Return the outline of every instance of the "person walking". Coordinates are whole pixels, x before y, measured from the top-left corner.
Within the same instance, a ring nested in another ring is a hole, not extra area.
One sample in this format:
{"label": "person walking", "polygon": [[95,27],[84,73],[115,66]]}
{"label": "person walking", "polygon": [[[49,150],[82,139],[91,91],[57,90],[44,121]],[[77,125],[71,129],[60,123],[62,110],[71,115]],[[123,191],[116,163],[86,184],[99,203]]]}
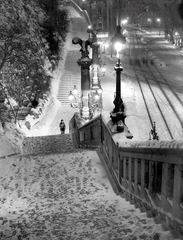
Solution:
{"label": "person walking", "polygon": [[63,120],[64,119],[62,119],[59,125],[61,133],[61,134],[65,134],[65,124]]}

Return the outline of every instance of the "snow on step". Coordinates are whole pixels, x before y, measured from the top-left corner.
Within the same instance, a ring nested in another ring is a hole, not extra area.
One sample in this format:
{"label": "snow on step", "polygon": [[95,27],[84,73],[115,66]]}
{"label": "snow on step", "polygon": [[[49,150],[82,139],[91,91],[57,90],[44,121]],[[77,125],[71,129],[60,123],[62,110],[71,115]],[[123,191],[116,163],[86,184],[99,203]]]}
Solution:
{"label": "snow on step", "polygon": [[69,92],[73,90],[75,84],[79,92],[81,91],[81,70],[77,63],[78,58],[79,60],[80,55],[78,51],[69,51],[66,58],[65,67],[65,71],[61,79],[58,90],[57,99],[61,101],[63,103],[69,103],[69,99],[68,98]]}
{"label": "snow on step", "polygon": [[73,149],[73,145],[69,134],[62,134],[64,135],[59,134],[57,135],[42,136],[36,137],[28,137],[24,139],[23,144],[23,150],[22,148],[23,154],[39,154],[58,153],[62,153],[76,151]]}
{"label": "snow on step", "polygon": [[47,155],[37,155],[20,156],[2,159],[0,171],[1,181],[1,186],[0,190],[1,196],[0,200],[1,204],[1,240],[9,239],[10,240],[24,239],[41,240],[46,239],[50,240],[63,239],[67,239],[74,240],[79,239],[84,240],[88,239],[105,240],[120,239],[127,240],[164,240],[169,240],[178,239],[168,231],[164,231],[160,224],[155,224],[153,218],[147,218],[146,213],[142,212],[129,202],[114,192],[109,180],[108,175],[102,162],[95,151],[78,150],[75,154],[70,153]]}
{"label": "snow on step", "polygon": [[[80,94],[81,88],[81,69],[77,62],[81,57],[80,49],[80,45],[77,44],[75,45],[71,43],[70,47],[68,50],[67,55],[65,60],[64,71],[64,72],[60,80],[60,83],[58,89],[57,98],[60,102],[65,104],[70,102],[69,101],[68,96],[70,91],[72,91],[75,84]],[[75,17],[75,15],[73,15],[71,27],[71,33],[72,37],[78,37],[82,39],[83,40],[87,40],[88,38],[87,28],[88,26],[86,20],[82,17]],[[71,39],[70,40],[72,43]]]}

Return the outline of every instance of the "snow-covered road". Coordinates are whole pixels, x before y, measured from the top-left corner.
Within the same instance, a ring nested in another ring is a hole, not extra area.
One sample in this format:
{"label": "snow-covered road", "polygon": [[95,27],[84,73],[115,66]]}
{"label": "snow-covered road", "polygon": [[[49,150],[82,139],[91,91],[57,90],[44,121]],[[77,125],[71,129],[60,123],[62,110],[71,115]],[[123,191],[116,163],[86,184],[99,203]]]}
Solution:
{"label": "snow-covered road", "polygon": [[[133,84],[133,88],[136,93],[136,99],[134,99],[134,106],[139,101],[138,108],[134,108],[133,113],[138,119],[134,125],[127,119],[130,125],[130,129],[133,135],[136,125],[140,126],[141,130],[141,139],[145,135],[147,140],[148,133],[145,133],[145,129],[149,129],[152,128],[153,122],[156,122],[156,128],[160,140],[181,140],[183,137],[183,96],[182,92],[183,88],[183,73],[182,66],[183,56],[182,52],[170,43],[165,40],[162,36],[158,36],[156,32],[151,32],[151,34],[143,33],[143,41],[138,41],[135,35],[133,35],[129,29],[130,39],[129,48],[130,52],[125,58],[130,60],[131,68],[127,66],[130,64],[126,61],[126,72],[130,77]],[[132,107],[127,105],[127,109]],[[142,116],[138,113],[140,112],[144,115]],[[127,92],[131,95],[131,91]],[[142,119],[145,124],[142,124]],[[128,118],[131,118],[129,114]],[[145,113],[144,110],[144,105],[145,107]]]}

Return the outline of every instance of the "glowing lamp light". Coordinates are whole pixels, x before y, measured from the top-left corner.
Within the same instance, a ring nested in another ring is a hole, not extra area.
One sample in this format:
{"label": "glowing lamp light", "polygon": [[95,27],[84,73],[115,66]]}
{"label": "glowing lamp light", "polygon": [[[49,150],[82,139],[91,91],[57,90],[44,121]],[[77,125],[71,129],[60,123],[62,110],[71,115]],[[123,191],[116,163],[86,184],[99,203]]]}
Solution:
{"label": "glowing lamp light", "polygon": [[98,41],[96,42],[100,45],[102,45],[102,41]]}
{"label": "glowing lamp light", "polygon": [[70,101],[73,101],[74,97],[72,93],[72,92],[71,90],[68,97]]}
{"label": "glowing lamp light", "polygon": [[78,91],[76,86],[75,84],[72,92],[72,94],[77,95],[78,93]]}
{"label": "glowing lamp light", "polygon": [[106,72],[106,67],[104,65],[102,68],[102,72]]}
{"label": "glowing lamp light", "polygon": [[100,88],[97,90],[98,94],[102,94],[103,91],[102,88]]}
{"label": "glowing lamp light", "polygon": [[96,91],[94,95],[95,100],[98,101],[100,97],[100,96],[97,91]]}
{"label": "glowing lamp light", "polygon": [[120,52],[122,49],[123,44],[119,42],[116,42],[114,45],[115,50],[118,52]]}
{"label": "glowing lamp light", "polygon": [[104,46],[106,48],[110,47],[109,46],[109,43],[105,43]]}
{"label": "glowing lamp light", "polygon": [[128,19],[125,19],[121,21],[122,25],[126,24],[128,21]]}
{"label": "glowing lamp light", "polygon": [[116,42],[114,45],[114,47],[117,52],[117,58],[119,58],[119,53],[122,49],[123,45],[121,42]]}

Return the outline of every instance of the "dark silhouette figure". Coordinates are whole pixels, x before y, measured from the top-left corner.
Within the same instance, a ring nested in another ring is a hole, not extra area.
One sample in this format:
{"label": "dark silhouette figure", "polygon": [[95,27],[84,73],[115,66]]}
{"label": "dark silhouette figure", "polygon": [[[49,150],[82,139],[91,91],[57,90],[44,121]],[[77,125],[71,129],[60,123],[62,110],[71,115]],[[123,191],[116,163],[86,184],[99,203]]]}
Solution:
{"label": "dark silhouette figure", "polygon": [[65,134],[65,126],[66,128],[64,121],[62,119],[59,125],[61,133],[61,134]]}

